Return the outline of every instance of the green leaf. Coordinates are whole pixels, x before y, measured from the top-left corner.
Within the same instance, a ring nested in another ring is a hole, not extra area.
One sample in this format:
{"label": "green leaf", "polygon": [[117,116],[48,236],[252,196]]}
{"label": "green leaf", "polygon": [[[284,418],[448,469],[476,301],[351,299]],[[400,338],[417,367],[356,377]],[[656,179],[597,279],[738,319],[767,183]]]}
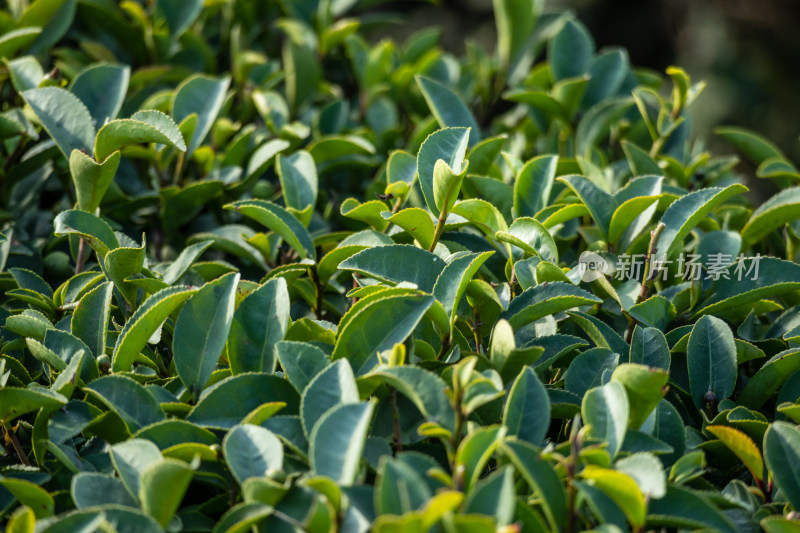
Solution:
{"label": "green leaf", "polygon": [[524,291],[512,300],[507,309],[500,317],[507,319],[515,329],[550,315],[580,306],[601,303],[601,299],[573,285],[562,282],[552,282],[535,286]]}
{"label": "green leaf", "polygon": [[747,158],[757,166],[766,160],[772,158],[786,159],[783,153],[772,143],[762,136],[746,129],[738,127],[719,127],[714,130],[715,133],[733,144],[747,156]]}
{"label": "green leaf", "polygon": [[189,269],[192,265],[199,257],[205,251],[211,246],[212,241],[205,241],[190,245],[183,249],[180,254],[163,272],[162,280],[168,285],[172,285],[178,281]]}
{"label": "green leaf", "polygon": [[91,115],[84,104],[74,95],[63,89],[54,87],[46,87],[24,91],[21,95],[32,109],[43,126],[65,157],[69,158],[74,149],[89,154],[94,143],[95,129]]}
{"label": "green leaf", "polygon": [[120,375],[110,375],[99,378],[86,385],[86,390],[107,407],[119,414],[132,433],[141,428],[163,420],[165,415],[157,399],[147,391],[145,387],[128,377]]}
{"label": "green leaf", "polygon": [[513,521],[514,511],[516,506],[514,478],[514,470],[511,466],[507,465],[495,470],[485,478],[480,480],[469,494],[464,504],[464,512],[495,517],[497,526],[506,526]]}
{"label": "green leaf", "polygon": [[619,363],[619,354],[604,348],[592,348],[577,356],[567,370],[564,376],[564,386],[566,391],[573,393],[580,397],[592,388],[603,384],[617,367]]}
{"label": "green leaf", "polygon": [[774,421],[765,433],[763,442],[764,458],[773,480],[795,510],[800,508],[800,475],[796,467],[800,458],[800,430],[794,425],[781,421]]}
{"label": "green leaf", "polygon": [[633,98],[623,98],[609,99],[599,103],[588,110],[578,124],[575,137],[576,149],[577,154],[581,155],[588,160],[591,160],[591,150],[603,137],[609,133],[613,125],[628,112],[634,103]]}
{"label": "green leaf", "polygon": [[187,149],[182,135],[176,124],[165,114],[155,110],[145,110],[136,112],[130,119],[112,120],[101,127],[94,142],[94,153],[98,161],[103,161],[112,153],[129,145],[147,143],[156,143],[170,146],[184,153]]}
{"label": "green leaf", "polygon": [[55,504],[53,497],[44,489],[33,483],[24,479],[17,479],[3,476],[0,480],[0,486],[4,488],[9,492],[22,504],[32,509],[37,519],[47,518],[53,516],[54,512]]}
{"label": "green leaf", "polygon": [[243,200],[223,206],[227,209],[234,210],[258,222],[282,237],[303,259],[307,258],[316,259],[316,253],[313,241],[306,228],[291,214],[285,209],[271,202],[263,200]]}
{"label": "green leaf", "polygon": [[142,472],[138,495],[141,502],[142,510],[157,521],[162,527],[166,527],[170,522],[178,509],[194,474],[193,468],[185,463],[174,459],[165,459],[149,466]]}
{"label": "green leaf", "polygon": [[113,352],[112,367],[113,371],[127,371],[150,338],[158,329],[170,314],[174,311],[188,298],[195,293],[197,289],[190,289],[184,286],[176,286],[161,290],[149,297],[134,313],[128,320],[119,335]]}
{"label": "green leaf", "polygon": [[779,389],[789,378],[793,373],[800,369],[800,349],[795,348],[783,351],[770,358],[748,381],[738,398],[738,403],[753,409],[760,409]]}
{"label": "green leaf", "polygon": [[634,176],[653,175],[659,175],[663,173],[662,169],[658,165],[652,157],[643,149],[629,141],[621,141],[621,145],[625,153],[629,165]]}
{"label": "green leaf", "polygon": [[[11,61],[7,61],[6,64],[13,87],[20,93],[32,89],[36,89],[44,78],[45,74],[41,65],[34,56],[24,56]],[[25,128],[20,122],[20,127]]]}
{"label": "green leaf", "polygon": [[276,168],[280,180],[282,193],[286,206],[302,212],[309,206],[316,206],[318,187],[317,170],[315,160],[309,152],[300,150],[290,156],[284,157],[278,153],[276,161]]}
{"label": "green leaf", "polygon": [[413,332],[417,325],[434,301],[434,297],[420,294],[401,294],[367,301],[363,306],[353,306],[341,320],[338,331],[332,359],[347,358],[357,376],[365,374],[378,363],[378,354],[404,341]]}
{"label": "green leaf", "polygon": [[428,250],[433,242],[435,230],[434,221],[429,213],[421,208],[413,207],[403,209],[393,214],[389,212],[383,212],[382,215],[385,220],[405,230],[419,242],[421,248]]}
{"label": "green leaf", "polygon": [[533,58],[531,50],[530,39],[533,34],[542,9],[542,3],[534,0],[494,0],[493,4],[497,31],[497,52],[501,72],[507,73],[510,82],[516,81],[519,77],[524,75]]}
{"label": "green leaf", "polygon": [[315,50],[308,46],[300,45],[291,40],[287,40],[283,48],[282,59],[285,72],[286,86],[286,96],[293,110],[298,110],[316,94],[316,89],[320,82],[321,70]]}
{"label": "green leaf", "polygon": [[148,440],[134,438],[112,445],[109,451],[111,461],[121,480],[132,496],[138,501],[141,477],[145,469],[154,464],[160,462],[163,458],[157,446]]}
{"label": "green leaf", "polygon": [[310,343],[291,341],[279,341],[275,348],[278,359],[287,378],[298,391],[303,391],[313,378],[331,362],[328,356],[318,347]]}
{"label": "green leaf", "polygon": [[388,207],[385,203],[379,200],[373,200],[362,203],[353,198],[348,198],[340,205],[340,211],[341,215],[352,219],[361,221],[371,226],[375,229],[381,232],[385,230],[389,223],[383,218],[382,213],[387,211]]}
{"label": "green leaf", "polygon": [[489,251],[481,254],[462,252],[453,255],[439,275],[433,288],[433,295],[444,306],[445,312],[449,315],[451,327],[455,323],[458,305],[466,290],[467,285],[483,264],[494,252]]}
{"label": "green leaf", "polygon": [[800,288],[800,266],[793,262],[781,260],[773,257],[757,257],[740,261],[730,266],[715,284],[714,290],[708,300],[703,301],[694,315],[696,317],[707,314],[718,314],[724,310],[740,308],[757,301],[783,294]]}
{"label": "green leaf", "polygon": [[670,485],[664,498],[649,501],[648,526],[661,526],[679,529],[706,529],[728,533],[733,533],[739,530],[730,521],[730,520],[699,494],[678,486]]}
{"label": "green leaf", "polygon": [[609,230],[614,213],[618,206],[617,202],[614,197],[601,189],[586,177],[574,175],[557,178],[570,188],[586,206],[589,210],[593,219],[597,225],[605,239],[609,240]]}
{"label": "green leaf", "polygon": [[74,149],[69,158],[70,173],[75,186],[79,209],[84,211],[93,212],[97,209],[106,191],[113,180],[119,164],[121,156],[119,152],[114,152],[100,164],[96,163],[91,157],[80,151]]}
{"label": "green leaf", "polygon": [[453,90],[437,81],[422,75],[416,75],[416,81],[432,113],[441,128],[461,127],[470,129],[469,147],[474,146],[480,139],[480,131],[476,119],[470,110]]}
{"label": "green leaf", "polygon": [[[596,317],[578,312],[568,312],[567,315],[574,320],[580,328],[584,330],[591,341],[598,347],[605,348],[611,351],[619,354],[623,354],[629,350],[628,343],[612,328]],[[639,361],[630,361],[634,363]]]}
{"label": "green leaf", "polygon": [[581,414],[584,422],[590,426],[588,435],[607,443],[609,453],[612,457],[616,456],[622,445],[628,425],[630,409],[625,387],[619,381],[612,381],[601,387],[597,387],[587,391],[583,398],[581,409]]}
{"label": "green leaf", "polygon": [[749,470],[754,479],[759,480],[763,480],[764,468],[764,464],[761,453],[756,445],[748,435],[732,427],[719,425],[709,425],[705,429],[719,439],[730,449]]}
{"label": "green leaf", "polygon": [[289,381],[273,374],[257,373],[246,373],[226,378],[205,389],[198,403],[185,419],[202,427],[229,429],[240,422],[253,411],[267,403],[282,402],[286,404],[281,414],[298,415],[300,399],[298,394]]}
{"label": "green leaf", "polygon": [[542,508],[549,524],[553,530],[561,530],[567,520],[567,498],[563,483],[552,465],[547,461],[539,457],[538,449],[528,443],[509,440],[501,443],[501,449],[518,471],[526,482],[540,499]]}
{"label": "green leaf", "polygon": [[540,258],[554,264],[558,264],[558,251],[556,243],[549,231],[538,221],[532,218],[526,217],[518,217],[511,225],[507,231],[496,232],[495,237],[499,240],[516,246],[525,252]]}
{"label": "green leaf", "polygon": [[610,379],[618,381],[625,387],[630,407],[629,423],[631,428],[639,429],[657,406],[666,393],[669,376],[668,371],[658,368],[654,368],[638,364],[626,363],[616,367]]}
{"label": "green leaf", "polygon": [[276,345],[285,335],[290,321],[289,308],[290,300],[285,278],[277,278],[267,282],[246,297],[235,311],[228,338],[228,356],[232,372],[236,374],[244,372],[273,372],[276,365]]}
{"label": "green leaf", "polygon": [[467,172],[468,162],[457,172],[450,168],[444,160],[441,159],[436,161],[434,168],[433,185],[433,197],[435,205],[439,212],[449,212],[457,200],[465,176]]}
{"label": "green leaf", "polygon": [[203,0],[159,0],[157,5],[159,13],[163,15],[166,20],[170,35],[174,42],[184,31],[188,29],[201,13],[204,5]]}
{"label": "green leaf", "polygon": [[548,205],[559,158],[555,155],[542,155],[529,160],[522,168],[516,177],[514,185],[514,206],[517,216],[524,217],[532,217]]}
{"label": "green leaf", "polygon": [[31,412],[36,411],[42,408],[49,410],[55,409],[66,404],[68,399],[62,395],[40,386],[33,386],[28,388],[4,387],[0,389],[0,425],[6,425],[18,417]]}
{"label": "green leaf", "polygon": [[437,256],[430,252],[413,246],[403,245],[391,245],[389,246],[371,247],[355,254],[340,263],[339,270],[348,270],[392,284],[403,282],[413,283],[421,290],[428,293],[432,292],[438,278],[446,267],[445,262]]}
{"label": "green leaf", "polygon": [[465,164],[465,158],[470,132],[469,128],[444,128],[433,133],[425,140],[420,148],[417,160],[417,167],[419,174],[419,181],[426,204],[432,213],[438,217],[440,213],[434,198],[434,177],[436,162],[441,159],[457,174],[461,173]]}
{"label": "green leaf", "polygon": [[125,280],[141,273],[145,259],[145,242],[139,247],[120,247],[110,251],[106,255],[103,260],[103,267],[107,277],[113,282],[115,287],[119,292],[132,307],[137,303],[138,290],[138,286]]}
{"label": "green leaf", "polygon": [[503,216],[495,206],[485,200],[474,198],[476,199],[469,199],[458,202],[452,209],[452,213],[463,217],[473,224],[486,235],[493,238],[498,231],[507,231],[508,227]]}
{"label": "green leaf", "polygon": [[753,213],[745,226],[741,229],[741,237],[745,246],[751,245],[764,237],[772,231],[800,217],[800,187],[791,187],[781,191],[759,206]]}
{"label": "green leaf", "polygon": [[581,109],[587,109],[604,100],[616,96],[625,82],[629,72],[629,61],[627,51],[623,49],[612,49],[603,52],[594,57],[588,74],[590,78],[580,104]]}
{"label": "green leaf", "polygon": [[223,77],[218,79],[198,74],[184,80],[175,91],[171,104],[172,118],[179,124],[192,114],[197,115],[197,122],[186,150],[186,158],[190,157],[206,138],[223,106],[224,100],[231,81],[229,77]]}
{"label": "green leaf", "polygon": [[236,292],[240,277],[238,273],[231,273],[206,284],[191,296],[181,310],[176,321],[173,339],[173,360],[179,377],[186,387],[197,397],[213,373],[223,349],[233,322]]}
{"label": "green leaf", "polygon": [[375,487],[375,509],[381,515],[403,515],[419,509],[432,498],[431,490],[422,475],[410,465],[402,459],[384,455],[379,465]]}
{"label": "green leaf", "polygon": [[76,235],[84,238],[97,253],[100,258],[104,258],[109,251],[119,247],[119,243],[114,232],[106,222],[93,214],[77,210],[67,210],[58,214],[54,221],[54,232],[55,236],[70,235]]}
{"label": "green leaf", "polygon": [[707,401],[718,402],[730,396],[734,389],[737,377],[737,363],[736,348],[732,332],[726,323],[715,317],[706,315],[696,322],[689,337],[687,352],[687,362],[691,392],[695,405],[699,408],[703,408]]}
{"label": "green leaf", "polygon": [[665,497],[666,491],[666,476],[661,462],[656,456],[651,453],[636,453],[627,457],[617,460],[614,466],[615,469],[624,473],[635,480],[641,491],[648,499]]}
{"label": "green leaf", "polygon": [[626,230],[632,233],[632,237],[637,236],[648,224],[658,204],[660,197],[658,194],[653,196],[638,196],[622,202],[615,210],[612,216],[609,227],[609,238],[612,243],[616,243],[625,234]]}
{"label": "green leaf", "polygon": [[456,452],[455,459],[456,468],[463,469],[463,484],[465,492],[469,493],[483,473],[485,467],[497,447],[503,440],[506,430],[505,426],[496,425],[481,427],[469,433],[464,439]]}
{"label": "green leaf", "polygon": [[661,222],[666,225],[658,243],[658,252],[657,259],[665,260],[673,256],[681,249],[683,240],[691,231],[697,225],[714,209],[732,197],[747,191],[746,187],[738,184],[734,184],[724,188],[712,187],[699,190],[688,194],[673,202],[662,215]]}
{"label": "green leaf", "polygon": [[120,479],[107,474],[91,472],[81,472],[72,478],[70,494],[78,509],[102,505],[122,505],[137,508],[137,503],[131,496]]}
{"label": "green leaf", "polygon": [[632,477],[623,472],[600,467],[590,464],[585,467],[581,474],[583,478],[589,480],[594,486],[598,488],[617,504],[635,530],[644,526],[647,510],[647,503],[644,495]]}
{"label": "green leaf", "polygon": [[543,441],[549,427],[550,419],[550,401],[546,390],[530,367],[525,367],[514,382],[509,392],[503,415],[503,425],[507,427],[509,436],[515,436],[534,445],[540,445]]}
{"label": "green leaf", "polygon": [[223,441],[222,446],[226,461],[234,477],[241,486],[248,478],[268,476],[282,470],[284,457],[283,447],[279,439],[270,431],[262,427],[249,424],[234,426],[226,435]]}
{"label": "green leaf", "polygon": [[34,511],[29,507],[23,505],[17,508],[9,518],[6,528],[6,533],[34,533],[36,518]]}
{"label": "green leaf", "polygon": [[758,523],[766,533],[797,533],[800,529],[800,524],[793,520],[786,519],[779,515],[774,515],[763,519]]}
{"label": "green leaf", "polygon": [[84,103],[91,115],[96,126],[100,127],[108,121],[115,119],[123,104],[127,90],[130,77],[130,67],[124,65],[104,63],[91,65],[79,73],[74,79],[70,88],[71,92],[75,95]]}
{"label": "green leaf", "polygon": [[42,28],[38,27],[19,27],[18,29],[7,32],[0,37],[0,57],[5,58],[12,58],[18,51],[26,49],[29,45],[35,41],[42,32]]}
{"label": "green leaf", "polygon": [[446,383],[437,375],[418,366],[405,366],[389,367],[382,366],[367,375],[377,376],[407,397],[421,412],[427,421],[434,422],[449,430],[454,430],[454,416],[453,409],[445,393]]}
{"label": "green leaf", "polygon": [[580,22],[573,20],[568,20],[550,42],[548,53],[548,61],[554,81],[576,77],[588,72],[594,53],[594,43],[586,28]]}
{"label": "green leaf", "polygon": [[331,409],[341,404],[359,403],[359,394],[352,368],[346,359],[340,359],[331,363],[311,380],[303,391],[300,406],[301,420],[306,436],[310,435],[315,423],[319,420]]}
{"label": "green leaf", "polygon": [[629,362],[665,370],[669,371],[671,359],[669,347],[667,341],[662,332],[655,328],[643,327],[637,324],[634,330],[631,342],[629,356]]}
{"label": "green leaf", "polygon": [[363,402],[362,403],[342,404],[330,410],[314,425],[309,438],[309,455],[311,470],[314,474],[326,476],[344,486],[352,485],[356,479],[359,464],[374,410],[374,402]]}

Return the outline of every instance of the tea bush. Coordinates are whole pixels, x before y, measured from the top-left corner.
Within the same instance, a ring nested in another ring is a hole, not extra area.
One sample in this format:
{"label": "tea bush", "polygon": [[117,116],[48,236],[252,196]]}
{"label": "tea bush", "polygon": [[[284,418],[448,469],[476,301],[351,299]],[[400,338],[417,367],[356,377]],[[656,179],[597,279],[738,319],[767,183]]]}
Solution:
{"label": "tea bush", "polygon": [[493,52],[468,43],[463,58],[440,49],[441,31],[425,28],[401,43],[367,40],[397,18],[354,1],[162,0],[149,2],[98,0],[15,0],[0,13],[2,178],[0,419],[6,451],[0,459],[0,512],[8,532],[309,531],[642,531],[647,529],[787,532],[800,531],[800,266],[796,262],[800,240],[800,172],[769,140],[738,128],[717,131],[777,193],[759,207],[750,203],[737,157],[712,155],[691,134],[687,111],[704,89],[677,66],[661,74],[634,68],[623,49],[596,50],[590,34],[570,13],[547,13],[537,0],[494,0],[499,39]]}

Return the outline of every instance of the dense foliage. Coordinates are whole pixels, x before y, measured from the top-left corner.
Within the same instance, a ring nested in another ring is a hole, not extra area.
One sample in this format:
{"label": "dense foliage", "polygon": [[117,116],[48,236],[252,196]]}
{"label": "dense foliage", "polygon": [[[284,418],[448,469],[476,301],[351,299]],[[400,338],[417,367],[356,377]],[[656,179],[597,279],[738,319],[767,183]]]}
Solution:
{"label": "dense foliage", "polygon": [[537,0],[494,0],[498,42],[493,52],[468,43],[463,58],[440,49],[440,30],[424,29],[401,43],[371,38],[398,19],[352,0],[157,0],[14,0],[0,14],[0,153],[2,208],[0,212],[0,416],[6,452],[0,458],[0,514],[8,532],[309,531],[640,531],[652,528],[787,532],[800,527],[800,296],[798,171],[769,140],[735,127],[718,130],[778,192],[761,206],[750,205],[736,156],[711,156],[691,134],[687,111],[703,90],[677,67],[663,75],[631,67],[624,49],[597,50],[584,27],[568,13],[545,13]]}

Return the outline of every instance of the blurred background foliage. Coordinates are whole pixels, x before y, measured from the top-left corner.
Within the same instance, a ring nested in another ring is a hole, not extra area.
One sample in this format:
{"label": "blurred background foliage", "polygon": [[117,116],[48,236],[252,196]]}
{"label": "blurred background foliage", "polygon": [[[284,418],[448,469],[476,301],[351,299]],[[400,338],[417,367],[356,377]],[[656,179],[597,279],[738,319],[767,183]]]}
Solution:
{"label": "blurred background foliage", "polygon": [[[707,139],[710,148],[730,152],[730,146],[712,133],[714,127],[722,124],[742,126],[759,132],[771,139],[790,157],[800,159],[800,37],[797,32],[800,22],[800,0],[546,0],[545,5],[547,11],[572,10],[594,36],[598,48],[619,46],[627,48],[633,65],[650,68],[662,72],[669,65],[680,65],[696,80],[706,80],[707,86],[697,105],[691,107],[694,134]],[[474,40],[491,50],[496,39],[491,0],[440,0],[438,4],[399,2],[381,6],[381,10],[407,12],[407,21],[391,29],[391,35],[400,38],[433,23],[442,27],[444,45],[456,53],[463,53],[465,40]]]}

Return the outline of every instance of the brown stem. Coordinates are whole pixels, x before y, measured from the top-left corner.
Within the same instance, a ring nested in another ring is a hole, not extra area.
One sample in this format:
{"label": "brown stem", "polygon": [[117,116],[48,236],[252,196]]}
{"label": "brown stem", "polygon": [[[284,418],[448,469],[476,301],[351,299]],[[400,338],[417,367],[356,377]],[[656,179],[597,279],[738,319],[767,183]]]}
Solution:
{"label": "brown stem", "polygon": [[482,347],[481,336],[480,331],[481,333],[482,324],[479,311],[475,308],[473,315],[473,328],[474,336],[476,344],[476,350],[479,354],[482,353]]}
{"label": "brown stem", "polygon": [[24,148],[28,139],[27,135],[23,135],[18,142],[13,152],[9,156],[6,160],[3,167],[3,175],[5,175],[10,168],[21,156],[24,150]]}
{"label": "brown stem", "polygon": [[4,430],[12,445],[22,464],[26,466],[30,466],[30,463],[28,459],[16,434],[12,428],[6,427],[5,426]]}
{"label": "brown stem", "polygon": [[87,254],[86,251],[86,241],[82,236],[79,241],[76,263],[75,272],[76,275],[82,273],[84,268]]}
{"label": "brown stem", "polygon": [[400,424],[400,417],[397,405],[397,398],[396,389],[393,387],[389,387],[391,413],[393,421],[393,454],[396,455],[403,451],[402,440],[402,436]]}
{"label": "brown stem", "polygon": [[314,286],[316,304],[315,305],[315,312],[317,319],[322,319],[323,311],[323,288],[320,282],[317,271],[316,267],[312,267],[314,268],[309,269],[309,274]]}
{"label": "brown stem", "polygon": [[440,213],[437,223],[434,235],[431,246],[429,247],[429,251],[433,252],[444,230],[446,217],[447,215],[446,211],[442,210]]}
{"label": "brown stem", "polygon": [[451,347],[452,343],[452,339],[449,333],[442,342],[441,348],[437,356],[437,361],[441,361],[447,353]]}
{"label": "brown stem", "polygon": [[181,152],[178,157],[173,177],[173,184],[177,186],[180,185],[180,179],[183,169],[185,158],[185,153]]}
{"label": "brown stem", "polygon": [[[661,221],[651,232],[651,237],[647,255],[645,265],[640,291],[636,300],[636,304],[643,302],[647,297],[654,278],[652,274],[653,260],[658,250],[657,246],[661,236],[665,228],[665,224]],[[632,338],[633,330],[638,322],[634,317],[628,315],[629,325],[628,331],[626,337],[627,342],[630,343]]]}
{"label": "brown stem", "polygon": [[[573,425],[572,435],[570,437],[570,455],[569,460],[566,465],[567,481],[568,517],[568,521],[565,528],[565,533],[574,533],[578,516],[575,507],[577,492],[573,482],[576,472],[580,447],[579,432]],[[577,424],[577,415],[575,420],[573,420],[573,424]]]}

